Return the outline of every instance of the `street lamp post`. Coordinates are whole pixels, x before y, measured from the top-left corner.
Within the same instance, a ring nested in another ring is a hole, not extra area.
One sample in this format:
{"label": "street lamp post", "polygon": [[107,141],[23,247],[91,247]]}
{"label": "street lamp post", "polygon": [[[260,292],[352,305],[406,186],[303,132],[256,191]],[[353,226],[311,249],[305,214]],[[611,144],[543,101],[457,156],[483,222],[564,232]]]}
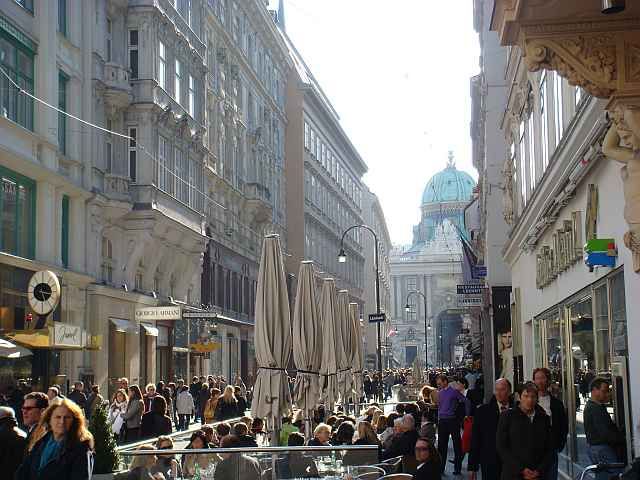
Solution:
{"label": "street lamp post", "polygon": [[[346,254],[344,248],[344,239],[348,232],[354,229],[361,228],[367,230],[373,235],[375,243],[375,284],[376,306],[376,313],[381,314],[380,303],[379,272],[379,242],[376,232],[369,226],[363,224],[359,225],[354,225],[346,229],[342,235],[340,245],[340,251],[338,255],[338,259],[339,263],[346,263]],[[377,322],[377,342],[376,346],[378,374],[379,378],[378,387],[378,397],[382,402],[382,395],[383,389],[382,385],[383,381],[382,369],[381,338],[381,329],[380,322]]]}
{"label": "street lamp post", "polygon": [[410,310],[409,300],[412,294],[418,295],[422,297],[424,302],[424,320],[425,342],[425,369],[428,369],[428,331],[432,327],[427,325],[427,297],[422,292],[418,291],[410,291],[407,295],[405,309],[408,314]]}

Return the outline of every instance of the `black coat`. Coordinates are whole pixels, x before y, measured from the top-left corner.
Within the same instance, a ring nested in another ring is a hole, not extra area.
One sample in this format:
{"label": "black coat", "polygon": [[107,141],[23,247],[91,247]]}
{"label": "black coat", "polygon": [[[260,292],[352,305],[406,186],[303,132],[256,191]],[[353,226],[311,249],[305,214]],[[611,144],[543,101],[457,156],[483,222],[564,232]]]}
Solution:
{"label": "black coat", "polygon": [[503,462],[501,480],[507,480],[522,479],[522,471],[526,468],[540,472],[540,476],[544,477],[551,464],[553,449],[550,424],[550,419],[540,406],[536,406],[535,416],[532,423],[529,418],[518,406],[501,414],[498,424],[497,437],[497,450]]}
{"label": "black coat", "polygon": [[168,416],[159,414],[154,412],[147,412],[142,417],[140,435],[141,439],[157,437],[161,435],[169,435],[172,431],[172,424],[171,420]]}
{"label": "black coat", "polygon": [[[215,416],[215,420],[222,421],[229,419],[234,418],[239,416],[238,407],[238,403],[236,402],[226,403],[221,397],[217,404]],[[244,412],[241,413],[244,414]]]}
{"label": "black coat", "polygon": [[233,457],[227,458],[218,463],[214,475],[214,480],[233,480],[237,479],[248,480],[260,480],[260,469],[258,461],[243,454],[234,454]]}
{"label": "black coat", "polygon": [[15,418],[6,417],[0,420],[0,472],[7,478],[12,478],[18,468],[22,462],[27,444],[27,437],[26,433],[18,428]]}
{"label": "black coat", "polygon": [[16,473],[15,480],[87,480],[89,477],[89,459],[92,454],[91,449],[87,442],[72,444],[65,444],[57,456],[52,459],[42,470],[38,470],[42,453],[51,433],[49,433],[36,443]]}
{"label": "black coat", "polygon": [[[482,405],[476,409],[473,422],[471,444],[468,460],[468,471],[478,471],[480,465],[488,465],[497,466],[500,471],[501,462],[498,455],[496,445],[496,438],[499,416],[499,411],[496,399],[493,397],[490,402]],[[510,404],[510,408],[514,405]]]}
{"label": "black coat", "polygon": [[[441,480],[441,464],[439,458],[431,458],[427,463],[421,464],[413,475],[413,480]],[[488,480],[493,480],[491,479],[485,479]]]}
{"label": "black coat", "polygon": [[551,422],[552,443],[555,450],[560,451],[564,449],[567,440],[568,430],[568,417],[564,405],[561,400],[551,395],[551,400],[550,405],[552,417]]}
{"label": "black coat", "polygon": [[408,455],[412,456],[415,455],[415,446],[418,439],[418,432],[414,429],[403,433],[396,438],[393,439],[389,448],[383,452],[383,459],[390,459],[399,456]]}

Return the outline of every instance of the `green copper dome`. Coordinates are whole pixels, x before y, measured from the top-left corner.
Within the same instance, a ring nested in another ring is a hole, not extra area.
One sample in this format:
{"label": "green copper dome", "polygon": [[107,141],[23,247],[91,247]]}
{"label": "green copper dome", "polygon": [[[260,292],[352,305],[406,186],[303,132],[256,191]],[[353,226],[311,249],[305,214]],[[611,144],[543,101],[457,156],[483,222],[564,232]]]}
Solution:
{"label": "green copper dome", "polygon": [[450,154],[448,166],[433,176],[426,185],[422,198],[422,204],[449,202],[458,202],[467,201],[471,199],[475,182],[471,176],[463,171],[457,170]]}

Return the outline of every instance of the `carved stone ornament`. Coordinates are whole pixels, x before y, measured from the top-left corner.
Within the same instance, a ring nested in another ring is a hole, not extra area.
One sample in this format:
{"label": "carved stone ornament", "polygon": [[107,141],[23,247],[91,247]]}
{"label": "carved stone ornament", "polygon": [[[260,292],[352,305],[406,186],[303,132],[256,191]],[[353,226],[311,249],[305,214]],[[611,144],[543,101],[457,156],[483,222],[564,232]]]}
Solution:
{"label": "carved stone ornament", "polygon": [[622,164],[621,173],[625,203],[624,208],[624,217],[629,227],[629,231],[624,235],[624,244],[631,250],[633,257],[634,270],[640,273],[640,97],[633,98],[613,98],[609,105],[609,111],[612,124],[603,141],[602,151],[607,157]]}
{"label": "carved stone ornament", "polygon": [[513,177],[514,167],[512,159],[508,154],[502,170],[503,182],[503,215],[506,223],[510,226],[512,226],[514,221],[514,206]]}

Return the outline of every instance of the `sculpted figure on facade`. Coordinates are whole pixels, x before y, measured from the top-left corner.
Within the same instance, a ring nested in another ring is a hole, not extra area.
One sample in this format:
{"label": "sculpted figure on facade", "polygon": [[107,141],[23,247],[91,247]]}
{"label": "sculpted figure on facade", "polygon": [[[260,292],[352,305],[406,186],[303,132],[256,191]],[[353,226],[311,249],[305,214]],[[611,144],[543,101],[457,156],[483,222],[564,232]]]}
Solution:
{"label": "sculpted figure on facade", "polygon": [[503,180],[503,214],[505,221],[509,226],[513,225],[514,216],[513,177],[514,167],[512,159],[508,154],[502,170]]}
{"label": "sculpted figure on facade", "polygon": [[625,200],[624,217],[629,226],[629,230],[624,237],[624,243],[633,252],[634,270],[640,273],[640,107],[629,106],[625,107],[617,107],[610,112],[612,124],[604,139],[602,149],[604,154],[608,157],[623,164],[621,175]]}

